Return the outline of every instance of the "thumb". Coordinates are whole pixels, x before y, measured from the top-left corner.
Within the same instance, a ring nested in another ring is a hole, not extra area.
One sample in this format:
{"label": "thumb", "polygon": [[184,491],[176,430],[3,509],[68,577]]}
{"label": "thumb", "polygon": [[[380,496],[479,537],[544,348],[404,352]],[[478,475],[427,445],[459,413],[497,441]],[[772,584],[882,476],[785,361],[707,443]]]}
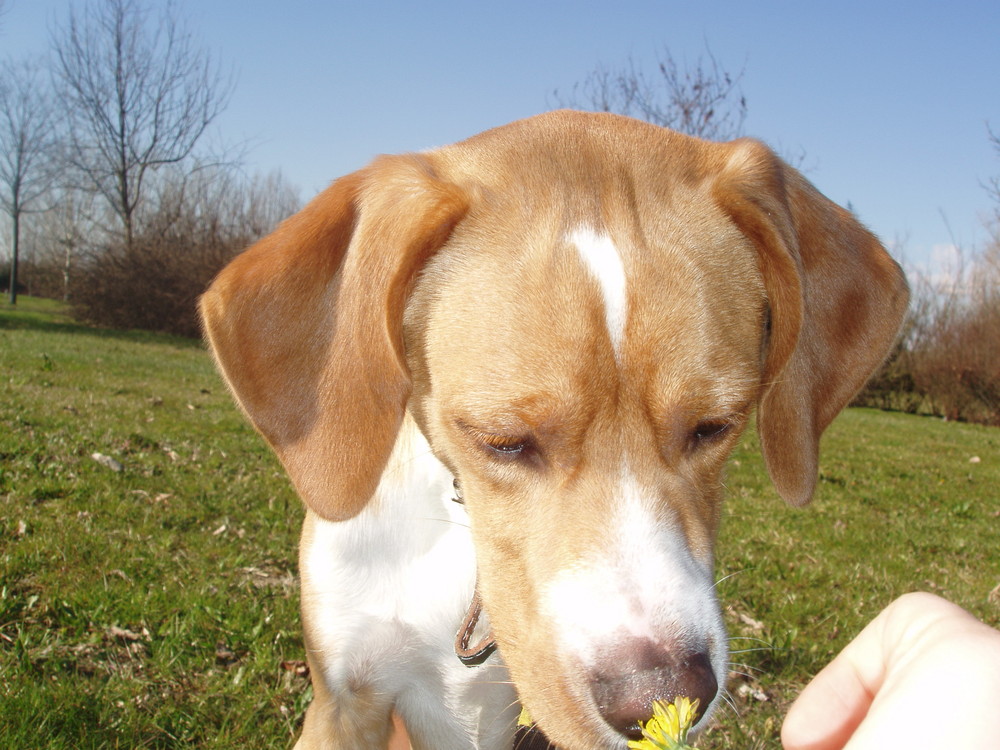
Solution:
{"label": "thumb", "polygon": [[875,695],[884,681],[885,669],[884,657],[879,646],[883,639],[882,617],[875,620],[809,683],[793,704],[783,723],[781,737],[784,750],[839,750],[845,745],[866,715]]}
{"label": "thumb", "polygon": [[[786,750],[840,750],[850,741],[851,748],[933,746],[936,739],[951,747],[986,747],[976,742],[984,736],[996,741],[1000,727],[996,710],[983,710],[986,702],[992,709],[1000,683],[1000,634],[957,606],[931,594],[914,593],[899,598],[876,617],[803,691],[789,712],[782,728],[782,741]],[[929,706],[935,695],[964,694],[963,715],[927,723]]]}

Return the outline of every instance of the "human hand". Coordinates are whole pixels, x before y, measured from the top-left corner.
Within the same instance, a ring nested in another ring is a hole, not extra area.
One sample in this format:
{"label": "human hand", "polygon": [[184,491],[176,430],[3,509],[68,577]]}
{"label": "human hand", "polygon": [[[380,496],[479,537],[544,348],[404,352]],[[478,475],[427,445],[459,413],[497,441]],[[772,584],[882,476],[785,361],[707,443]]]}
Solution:
{"label": "human hand", "polygon": [[960,748],[964,750],[1000,749],[1000,633],[953,604],[931,594],[915,593],[902,596],[887,607],[803,690],[785,718],[781,734],[784,750],[885,750],[893,748]]}

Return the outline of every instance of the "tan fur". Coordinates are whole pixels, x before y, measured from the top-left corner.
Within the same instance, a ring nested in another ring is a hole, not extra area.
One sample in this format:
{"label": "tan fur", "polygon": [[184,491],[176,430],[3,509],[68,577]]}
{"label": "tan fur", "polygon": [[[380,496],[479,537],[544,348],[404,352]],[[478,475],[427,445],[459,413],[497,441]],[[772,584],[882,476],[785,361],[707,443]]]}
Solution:
{"label": "tan fur", "polygon": [[[387,157],[340,181],[227,268],[201,301],[206,330],[223,373],[250,418],[274,448],[311,511],[327,519],[348,519],[364,508],[382,472],[405,409],[410,410],[440,460],[461,480],[475,542],[482,598],[518,692],[546,733],[564,748],[602,747],[600,719],[587,705],[584,673],[553,645],[560,641],[538,600],[556,572],[583,565],[610,544],[606,526],[617,505],[606,484],[626,469],[643,491],[662,499],[661,520],[676,523],[694,557],[710,566],[720,517],[722,465],[755,409],[768,470],[781,496],[797,506],[809,502],[816,484],[819,436],[883,359],[895,336],[908,298],[903,276],[875,238],[758,142],[711,144],[613,115],[558,112],[509,125],[421,156]],[[598,289],[577,260],[566,234],[581,226],[610,234],[622,250],[631,301],[623,349],[616,357],[605,329]],[[339,701],[319,683],[299,747],[386,747],[391,705]],[[492,447],[528,440],[534,452],[515,461],[499,460]],[[717,440],[699,442],[693,437],[701,428],[731,425]],[[315,685],[325,656],[310,652]],[[309,581],[302,582],[308,618]]]}
{"label": "tan fur", "polygon": [[[209,340],[231,386],[251,420],[277,452],[305,501],[323,517],[334,519],[353,516],[370,497],[390,453],[411,387],[401,357],[399,328],[407,289],[424,259],[436,249],[465,211],[465,197],[455,188],[432,179],[420,157],[384,157],[365,170],[338,181],[303,210],[235,260],[202,298],[201,308]],[[339,443],[343,450],[328,450]]]}

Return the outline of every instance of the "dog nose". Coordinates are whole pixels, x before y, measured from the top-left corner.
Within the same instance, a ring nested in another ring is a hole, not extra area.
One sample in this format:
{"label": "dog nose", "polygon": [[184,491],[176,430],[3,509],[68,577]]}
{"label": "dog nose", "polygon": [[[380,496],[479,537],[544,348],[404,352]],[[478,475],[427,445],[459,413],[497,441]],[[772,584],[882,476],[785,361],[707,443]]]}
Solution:
{"label": "dog nose", "polygon": [[718,684],[706,650],[678,646],[670,647],[657,644],[647,639],[629,639],[601,653],[598,666],[591,672],[590,687],[597,706],[605,721],[620,733],[631,739],[642,739],[639,723],[652,717],[652,701],[672,702],[679,696],[699,701],[700,714],[705,712],[717,693]]}

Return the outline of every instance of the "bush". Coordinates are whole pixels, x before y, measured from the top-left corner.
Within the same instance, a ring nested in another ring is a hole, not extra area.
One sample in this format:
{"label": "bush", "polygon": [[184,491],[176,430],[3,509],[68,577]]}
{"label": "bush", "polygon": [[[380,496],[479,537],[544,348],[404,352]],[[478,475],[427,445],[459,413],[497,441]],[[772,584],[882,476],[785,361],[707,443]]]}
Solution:
{"label": "bush", "polygon": [[1000,241],[996,241],[966,268],[961,268],[945,282],[935,283],[920,275],[913,279],[913,304],[901,341],[892,357],[858,397],[857,404],[939,416],[951,420],[1000,425]]}
{"label": "bush", "polygon": [[221,243],[194,244],[178,242],[176,238],[138,237],[130,251],[122,245],[107,247],[78,271],[71,285],[70,301],[73,314],[77,319],[111,328],[159,331],[192,337],[201,336],[196,313],[196,303],[199,296],[217,272],[240,247]]}
{"label": "bush", "polygon": [[195,302],[216,274],[235,254],[269,231],[281,218],[297,209],[298,200],[278,175],[241,185],[229,173],[213,171],[168,182],[159,194],[155,211],[143,220],[142,227],[130,244],[121,239],[90,250],[76,267],[71,279],[69,299],[74,316],[80,320],[110,328],[151,330],[193,337],[201,335]]}
{"label": "bush", "polygon": [[1000,425],[1000,299],[977,301],[939,322],[933,339],[926,343],[913,359],[912,375],[916,391],[925,395],[932,413],[954,420]]}

